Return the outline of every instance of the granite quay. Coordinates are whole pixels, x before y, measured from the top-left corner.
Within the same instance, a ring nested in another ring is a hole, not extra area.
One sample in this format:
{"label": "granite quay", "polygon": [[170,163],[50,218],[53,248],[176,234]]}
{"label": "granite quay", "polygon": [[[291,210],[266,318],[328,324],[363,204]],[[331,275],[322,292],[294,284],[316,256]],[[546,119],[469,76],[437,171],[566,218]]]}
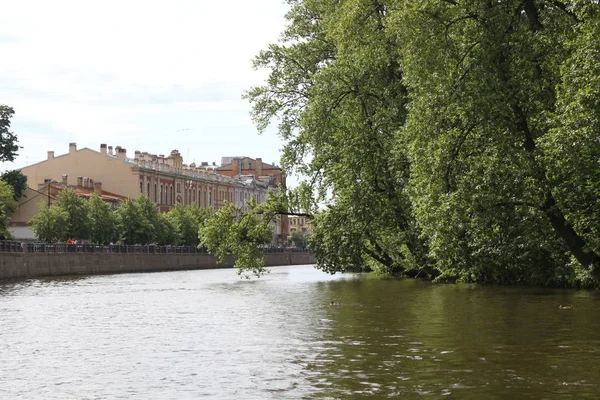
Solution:
{"label": "granite quay", "polygon": [[[24,243],[5,241],[0,243],[0,280],[33,278],[55,276],[106,274],[183,270],[223,268],[232,268],[235,262],[233,257],[227,257],[219,264],[216,258],[204,250],[191,246],[126,246],[122,245],[104,246],[81,244],[76,245]],[[314,256],[305,250],[296,249],[265,248],[266,266],[295,265],[314,264]]]}

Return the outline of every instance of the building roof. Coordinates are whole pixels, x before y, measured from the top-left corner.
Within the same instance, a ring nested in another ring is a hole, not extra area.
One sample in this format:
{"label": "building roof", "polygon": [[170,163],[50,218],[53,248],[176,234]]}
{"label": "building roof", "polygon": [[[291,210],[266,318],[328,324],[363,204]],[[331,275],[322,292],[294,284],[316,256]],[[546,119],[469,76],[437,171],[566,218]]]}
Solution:
{"label": "building roof", "polygon": [[[221,166],[217,168],[217,172],[219,170],[231,170],[231,166],[233,162],[235,159],[244,160],[251,160],[256,162],[258,160],[262,163],[262,168],[265,169],[274,169],[281,170],[281,167],[277,166],[277,165],[264,162],[262,159],[254,159],[254,158],[243,156],[245,157],[222,157],[222,161]],[[229,161],[230,162],[225,162],[225,161]]]}
{"label": "building roof", "polygon": [[[56,195],[67,187],[73,190],[79,197],[90,198],[96,189],[93,188],[77,186],[66,186],[62,184],[52,183],[51,185],[52,189],[56,189]],[[128,199],[127,197],[103,190],[98,193],[102,199],[106,201],[115,202],[124,201]]]}

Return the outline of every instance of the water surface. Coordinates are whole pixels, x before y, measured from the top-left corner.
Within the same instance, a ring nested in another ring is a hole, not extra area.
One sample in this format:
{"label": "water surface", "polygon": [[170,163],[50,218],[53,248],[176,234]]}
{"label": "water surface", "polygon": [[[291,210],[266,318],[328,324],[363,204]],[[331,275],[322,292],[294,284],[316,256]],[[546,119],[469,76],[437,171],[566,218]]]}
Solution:
{"label": "water surface", "polygon": [[[195,399],[200,397],[231,399],[305,399],[384,398],[400,396],[404,398],[519,399],[597,399],[600,395],[600,292],[463,285],[440,285],[414,280],[385,279],[371,275],[327,275],[308,266],[276,267],[262,279],[240,279],[232,269],[98,276],[75,279],[37,280],[0,284],[0,399]],[[572,305],[571,309],[558,309],[560,305]]]}

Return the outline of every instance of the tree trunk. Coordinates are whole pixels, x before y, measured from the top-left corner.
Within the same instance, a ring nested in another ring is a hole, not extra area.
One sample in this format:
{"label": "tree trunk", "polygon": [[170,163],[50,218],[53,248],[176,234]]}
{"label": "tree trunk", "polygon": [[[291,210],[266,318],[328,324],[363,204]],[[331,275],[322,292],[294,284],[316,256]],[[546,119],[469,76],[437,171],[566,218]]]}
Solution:
{"label": "tree trunk", "polygon": [[585,250],[586,244],[584,240],[573,228],[566,220],[563,214],[557,206],[554,197],[549,193],[545,204],[542,210],[544,211],[554,229],[563,240],[565,244],[571,253],[581,265],[587,269],[591,269],[595,278],[600,282],[600,257],[594,252]]}

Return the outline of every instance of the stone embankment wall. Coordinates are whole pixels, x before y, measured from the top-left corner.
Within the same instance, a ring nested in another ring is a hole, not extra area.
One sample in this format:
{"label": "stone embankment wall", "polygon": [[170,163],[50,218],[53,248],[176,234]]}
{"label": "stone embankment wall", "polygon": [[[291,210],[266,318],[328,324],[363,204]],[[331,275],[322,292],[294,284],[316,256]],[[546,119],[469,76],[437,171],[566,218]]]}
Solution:
{"label": "stone embankment wall", "polygon": [[[164,271],[175,270],[187,270],[225,268],[233,268],[234,260],[230,257],[225,259],[223,264],[218,264],[216,258],[207,254],[139,254],[85,253],[0,253],[0,280],[57,276],[105,274]],[[266,255],[266,266],[293,265],[302,265],[315,263],[314,256],[308,253],[272,253]]]}

